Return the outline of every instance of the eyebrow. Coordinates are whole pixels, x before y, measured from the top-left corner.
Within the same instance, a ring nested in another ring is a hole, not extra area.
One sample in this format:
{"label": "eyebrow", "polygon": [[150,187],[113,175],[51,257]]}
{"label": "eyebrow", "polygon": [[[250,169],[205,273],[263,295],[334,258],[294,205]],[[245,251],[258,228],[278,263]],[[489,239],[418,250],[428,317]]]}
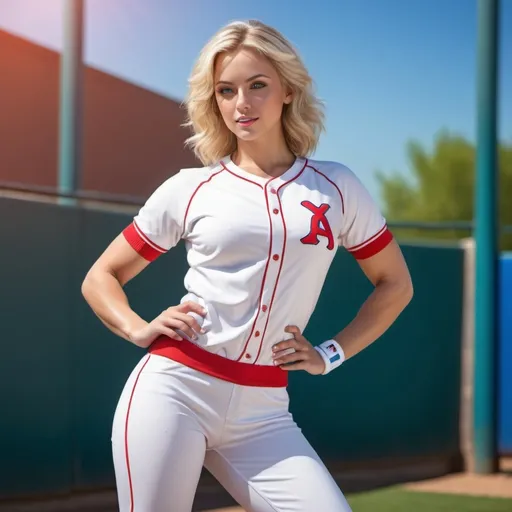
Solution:
{"label": "eyebrow", "polygon": [[[271,79],[268,76],[260,73],[252,76],[245,81],[248,82],[249,82],[257,78],[263,77]],[[217,82],[217,86],[219,84],[227,84],[232,85],[232,82],[222,80]]]}

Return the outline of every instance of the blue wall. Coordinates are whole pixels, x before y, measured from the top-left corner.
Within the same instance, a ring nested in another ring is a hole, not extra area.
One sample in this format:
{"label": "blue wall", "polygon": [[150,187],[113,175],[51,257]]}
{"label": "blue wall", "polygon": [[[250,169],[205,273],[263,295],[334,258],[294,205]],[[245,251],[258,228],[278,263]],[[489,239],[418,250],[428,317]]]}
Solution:
{"label": "blue wall", "polygon": [[500,332],[499,361],[498,365],[499,371],[498,440],[500,453],[512,455],[512,253],[507,253],[501,257],[500,262]]}

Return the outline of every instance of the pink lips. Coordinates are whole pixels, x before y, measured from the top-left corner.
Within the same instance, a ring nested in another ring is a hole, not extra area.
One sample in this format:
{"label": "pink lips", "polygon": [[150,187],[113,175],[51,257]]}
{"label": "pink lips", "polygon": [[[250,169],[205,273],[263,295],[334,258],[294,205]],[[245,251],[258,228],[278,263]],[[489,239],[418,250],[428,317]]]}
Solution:
{"label": "pink lips", "polygon": [[259,119],[257,118],[239,118],[237,121],[237,123],[245,127],[251,126],[253,124]]}

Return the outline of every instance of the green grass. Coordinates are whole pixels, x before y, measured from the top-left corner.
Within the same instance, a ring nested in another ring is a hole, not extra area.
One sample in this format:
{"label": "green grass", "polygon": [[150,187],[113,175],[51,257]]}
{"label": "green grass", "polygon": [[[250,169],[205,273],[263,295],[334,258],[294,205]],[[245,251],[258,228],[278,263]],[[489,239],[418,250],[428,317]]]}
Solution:
{"label": "green grass", "polygon": [[490,498],[465,496],[409,491],[397,488],[382,489],[358,494],[347,495],[347,499],[354,512],[512,512],[512,500],[500,498]]}

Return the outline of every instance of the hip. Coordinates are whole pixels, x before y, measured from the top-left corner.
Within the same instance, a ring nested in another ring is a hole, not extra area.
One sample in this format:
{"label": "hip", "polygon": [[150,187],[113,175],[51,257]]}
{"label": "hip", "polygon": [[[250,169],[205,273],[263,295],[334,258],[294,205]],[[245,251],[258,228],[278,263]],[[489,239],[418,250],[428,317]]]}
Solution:
{"label": "hip", "polygon": [[288,383],[288,373],[280,368],[270,365],[252,364],[227,358],[209,351],[187,340],[177,341],[162,335],[148,349],[149,354],[165,357],[211,377],[242,386],[278,388],[286,387]]}

